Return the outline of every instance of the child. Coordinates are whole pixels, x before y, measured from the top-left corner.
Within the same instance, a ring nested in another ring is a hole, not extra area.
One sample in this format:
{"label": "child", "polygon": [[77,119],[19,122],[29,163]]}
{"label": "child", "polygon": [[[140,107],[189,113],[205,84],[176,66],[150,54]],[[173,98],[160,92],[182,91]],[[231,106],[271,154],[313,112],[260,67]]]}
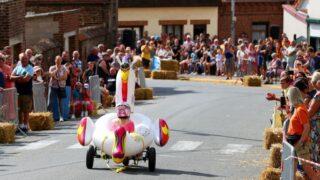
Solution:
{"label": "child", "polygon": [[223,57],[221,49],[218,49],[217,52],[215,59],[217,64],[217,76],[223,75],[224,71],[223,73]]}
{"label": "child", "polygon": [[88,114],[92,114],[94,106],[93,101],[91,99],[91,95],[89,89],[89,84],[85,83],[83,87],[81,95],[82,95],[82,102],[83,110],[81,114],[83,118],[83,116],[88,116]]}

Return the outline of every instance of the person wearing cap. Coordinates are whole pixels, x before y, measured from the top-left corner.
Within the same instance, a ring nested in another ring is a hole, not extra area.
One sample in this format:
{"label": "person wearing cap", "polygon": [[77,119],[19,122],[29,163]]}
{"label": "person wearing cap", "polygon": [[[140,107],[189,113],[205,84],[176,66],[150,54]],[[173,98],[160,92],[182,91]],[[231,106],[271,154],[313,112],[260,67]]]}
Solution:
{"label": "person wearing cap", "polygon": [[186,39],[183,44],[183,46],[187,49],[191,49],[192,46],[193,48],[194,44],[194,43],[191,39],[191,37],[189,33],[187,36],[186,34]]}
{"label": "person wearing cap", "polygon": [[43,72],[42,68],[38,66],[34,66],[33,71],[34,69],[34,73],[33,82],[36,83],[42,83],[43,81],[43,80],[42,76]]}

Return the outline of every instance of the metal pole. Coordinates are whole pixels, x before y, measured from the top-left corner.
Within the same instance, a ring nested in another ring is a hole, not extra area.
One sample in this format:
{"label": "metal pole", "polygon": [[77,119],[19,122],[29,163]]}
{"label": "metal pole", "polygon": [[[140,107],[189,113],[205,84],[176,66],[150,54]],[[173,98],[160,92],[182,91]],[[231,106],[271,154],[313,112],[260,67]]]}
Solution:
{"label": "metal pole", "polygon": [[231,0],[231,32],[232,44],[235,45],[235,0]]}

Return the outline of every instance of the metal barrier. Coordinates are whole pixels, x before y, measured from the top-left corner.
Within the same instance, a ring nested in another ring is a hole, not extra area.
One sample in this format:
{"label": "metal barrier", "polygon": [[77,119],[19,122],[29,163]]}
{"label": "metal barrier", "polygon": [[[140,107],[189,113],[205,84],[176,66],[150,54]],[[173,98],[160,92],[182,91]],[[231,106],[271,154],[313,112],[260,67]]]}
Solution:
{"label": "metal barrier", "polygon": [[138,75],[139,83],[142,88],[145,88],[146,87],[146,83],[145,78],[144,68],[138,68]]}
{"label": "metal barrier", "polygon": [[289,158],[294,156],[294,147],[286,141],[284,139],[283,144],[283,150],[281,160],[281,167],[282,171],[281,178],[283,180],[294,180],[295,174],[294,169],[294,161],[296,161],[292,158]]}
{"label": "metal barrier", "polygon": [[6,121],[11,123],[18,124],[18,108],[17,104],[18,100],[18,95],[16,89],[17,88],[10,88],[6,89],[3,89],[0,93],[0,120],[2,121]]}
{"label": "metal barrier", "polygon": [[99,76],[97,75],[93,76],[90,76],[89,79],[89,86],[92,98],[93,101],[97,103],[100,103],[101,102],[100,87],[100,83]]}
{"label": "metal barrier", "polygon": [[46,112],[47,110],[47,104],[45,94],[45,87],[43,83],[37,83],[33,84],[33,111],[36,112]]}

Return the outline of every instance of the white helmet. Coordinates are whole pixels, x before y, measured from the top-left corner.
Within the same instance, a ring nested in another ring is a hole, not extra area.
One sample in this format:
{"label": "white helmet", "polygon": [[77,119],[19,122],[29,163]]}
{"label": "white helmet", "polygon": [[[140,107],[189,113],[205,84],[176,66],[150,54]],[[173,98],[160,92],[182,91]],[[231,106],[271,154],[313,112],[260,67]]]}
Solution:
{"label": "white helmet", "polygon": [[130,106],[128,104],[124,103],[125,104],[120,104],[116,106],[116,111],[118,118],[126,118],[130,116],[131,112]]}

